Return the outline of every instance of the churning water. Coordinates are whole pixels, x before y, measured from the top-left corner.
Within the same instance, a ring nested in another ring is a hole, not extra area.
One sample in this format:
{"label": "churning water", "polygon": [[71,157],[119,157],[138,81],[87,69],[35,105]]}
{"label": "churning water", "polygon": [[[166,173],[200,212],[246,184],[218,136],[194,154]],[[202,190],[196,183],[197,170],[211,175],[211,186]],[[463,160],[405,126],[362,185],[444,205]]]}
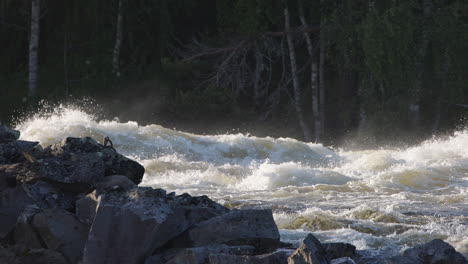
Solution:
{"label": "churning water", "polygon": [[243,134],[204,136],[167,129],[158,125],[139,126],[136,122],[98,121],[92,115],[80,110],[63,107],[51,114],[35,116],[18,124],[16,128],[22,131],[22,139],[38,141],[44,146],[57,142],[68,136],[91,136],[100,140],[106,135],[110,136],[119,152],[137,160],[145,166],[146,172],[142,185],[166,189],[180,194],[186,192],[195,195],[206,195],[230,208],[273,208],[275,221],[280,229],[282,241],[298,244],[311,231],[323,242],[348,242],[363,250],[364,259],[395,255],[405,248],[437,238],[443,239],[464,254],[468,254],[468,130],[460,131],[447,138],[427,141],[417,146],[404,149],[383,149],[360,151],[340,151],[330,149],[319,144],[307,143],[288,138],[261,138]]}

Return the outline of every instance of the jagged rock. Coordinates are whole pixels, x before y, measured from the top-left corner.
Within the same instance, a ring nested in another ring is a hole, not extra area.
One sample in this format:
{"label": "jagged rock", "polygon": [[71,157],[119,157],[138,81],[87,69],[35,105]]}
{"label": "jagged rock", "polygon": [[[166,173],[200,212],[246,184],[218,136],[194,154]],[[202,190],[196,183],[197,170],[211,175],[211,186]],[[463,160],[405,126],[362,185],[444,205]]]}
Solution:
{"label": "jagged rock", "polygon": [[435,239],[427,243],[405,250],[402,256],[395,257],[388,260],[387,263],[392,264],[400,263],[427,264],[468,264],[468,260],[464,256],[458,252],[449,244],[439,239]]}
{"label": "jagged rock", "polygon": [[145,262],[145,264],[204,264],[208,262],[210,255],[226,254],[227,255],[252,255],[256,249],[252,246],[238,246],[216,245],[211,246],[194,248],[170,249],[166,251],[162,254],[149,257]]}
{"label": "jagged rock", "polygon": [[354,257],[356,253],[356,248],[354,245],[346,243],[324,243],[322,244],[325,249],[328,259],[335,259],[347,257]]}
{"label": "jagged rock", "polygon": [[169,240],[183,232],[189,226],[184,216],[185,210],[169,199],[164,190],[140,187],[125,191],[119,191],[111,192],[101,195],[96,208],[96,213],[85,248],[83,260],[83,264],[99,263],[142,263],[157,248],[163,245]]}
{"label": "jagged rock", "polygon": [[344,258],[340,258],[331,260],[330,264],[356,264],[351,258],[347,257],[342,257]]}
{"label": "jagged rock", "polygon": [[173,241],[171,245],[175,247],[198,247],[213,244],[244,245],[250,245],[255,246],[257,253],[273,252],[278,246],[280,236],[276,225],[273,219],[271,210],[240,210],[229,212],[220,216],[214,217],[199,224],[187,231],[182,235]]}
{"label": "jagged rock", "polygon": [[68,137],[61,142],[53,145],[47,148],[46,152],[53,156],[68,159],[74,159],[71,157],[86,153],[88,154],[93,153],[97,155],[99,160],[104,163],[104,176],[119,175],[124,175],[137,184],[141,182],[145,169],[140,164],[117,153],[114,149],[101,145],[95,140],[89,137],[79,138]]}
{"label": "jagged rock", "polygon": [[282,264],[286,263],[288,258],[289,252],[287,251],[278,251],[276,252],[267,254],[252,256],[241,256],[220,254],[216,255],[210,255],[208,264],[267,264]]}
{"label": "jagged rock", "polygon": [[20,136],[20,132],[16,130],[13,130],[9,128],[2,125],[0,125],[0,143],[8,143],[17,140]]}
{"label": "jagged rock", "polygon": [[99,197],[96,193],[96,191],[94,191],[81,198],[76,201],[76,215],[80,221],[88,225],[91,225],[94,220],[96,213],[96,208],[98,203]]}
{"label": "jagged rock", "polygon": [[16,175],[15,171],[16,171],[19,164],[7,164],[3,165],[0,165],[0,192],[10,187],[15,187],[16,185]]}
{"label": "jagged rock", "polygon": [[304,239],[303,243],[288,259],[288,264],[329,264],[329,260],[327,258],[325,249],[317,238],[311,234],[307,234],[309,235]]}
{"label": "jagged rock", "polygon": [[73,197],[61,191],[47,183],[40,181],[33,184],[27,184],[19,185],[14,188],[9,188],[0,193],[0,224],[0,238],[3,238],[12,231],[19,219],[26,223],[28,218],[33,215],[41,209],[54,208],[70,209],[73,208]]}
{"label": "jagged rock", "polygon": [[38,158],[42,157],[42,147],[36,142],[32,142],[20,140],[16,140],[18,141],[13,141],[8,143],[0,144],[0,164],[4,163],[7,164],[23,162],[29,161],[30,162]]}
{"label": "jagged rock", "polygon": [[38,233],[46,245],[48,249],[59,251],[64,255],[66,259],[72,263],[78,262],[82,257],[84,246],[87,239],[88,231],[87,226],[82,223],[71,213],[58,209],[52,209],[36,214],[33,218],[32,225]]}

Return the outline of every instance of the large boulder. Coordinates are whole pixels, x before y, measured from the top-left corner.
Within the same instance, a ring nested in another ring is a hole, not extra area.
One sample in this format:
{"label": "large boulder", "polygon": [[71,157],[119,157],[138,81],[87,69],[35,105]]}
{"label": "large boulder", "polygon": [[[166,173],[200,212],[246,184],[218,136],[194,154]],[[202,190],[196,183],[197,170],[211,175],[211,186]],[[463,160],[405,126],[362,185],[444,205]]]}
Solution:
{"label": "large boulder", "polygon": [[273,219],[271,210],[236,210],[210,219],[200,223],[173,241],[171,245],[174,247],[198,247],[213,244],[244,245],[251,245],[255,247],[257,254],[262,253],[271,252],[277,249],[280,242],[280,238],[278,229]]}
{"label": "large boulder", "polygon": [[435,239],[427,243],[408,249],[404,251],[403,256],[398,256],[387,260],[387,263],[392,264],[400,263],[427,264],[468,264],[468,260],[460,253],[455,250],[451,245],[439,239]]}
{"label": "large boulder", "polygon": [[328,264],[330,263],[326,255],[325,249],[317,238],[311,234],[310,233],[304,240],[302,244],[288,259],[288,264]]}
{"label": "large boulder", "polygon": [[76,214],[79,220],[86,224],[91,225],[94,220],[96,214],[96,210],[98,202],[100,195],[110,192],[117,191],[127,191],[137,186],[125,176],[119,175],[115,175],[106,177],[95,185],[95,190],[92,192],[81,198],[76,201]]}
{"label": "large boulder", "polygon": [[19,185],[14,188],[9,188],[0,193],[0,224],[0,239],[6,237],[14,228],[18,221],[27,222],[30,217],[42,209],[55,208],[60,208],[69,210],[73,208],[73,196],[70,195],[63,192],[49,184],[41,181],[39,181],[32,184],[27,184]]}
{"label": "large boulder", "polygon": [[9,128],[2,125],[0,125],[0,144],[3,143],[8,143],[17,140],[20,136],[20,132],[16,130],[13,130]]}
{"label": "large boulder", "polygon": [[115,191],[101,195],[96,208],[96,214],[86,243],[83,260],[83,264],[100,263],[142,263],[156,249],[188,228],[188,223],[185,218],[185,210],[169,199],[164,190],[140,187],[125,191]]}
{"label": "large boulder", "polygon": [[82,223],[72,214],[63,210],[57,209],[53,209],[42,212],[35,215],[32,220],[32,225],[44,242],[48,249],[60,252],[66,257],[69,262],[76,263],[81,260],[85,243],[87,239],[88,231],[88,227]]}
{"label": "large boulder", "polygon": [[142,165],[119,154],[112,148],[101,145],[95,140],[89,137],[79,138],[68,137],[60,142],[51,146],[46,149],[46,152],[53,156],[62,158],[68,160],[73,160],[73,157],[88,156],[83,154],[89,154],[93,153],[98,156],[97,159],[103,162],[104,170],[104,176],[119,175],[123,175],[127,177],[136,184],[140,183],[143,177],[145,170]]}

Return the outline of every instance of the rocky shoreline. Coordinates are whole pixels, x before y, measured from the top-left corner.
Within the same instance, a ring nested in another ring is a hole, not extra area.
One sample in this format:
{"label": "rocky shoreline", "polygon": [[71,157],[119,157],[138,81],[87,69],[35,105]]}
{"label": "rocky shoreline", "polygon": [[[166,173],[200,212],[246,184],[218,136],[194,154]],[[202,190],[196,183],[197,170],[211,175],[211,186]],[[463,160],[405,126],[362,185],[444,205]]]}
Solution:
{"label": "rocky shoreline", "polygon": [[[67,138],[59,143],[43,148],[36,142],[19,140],[19,132],[0,125],[0,263],[24,264],[31,263],[69,263],[98,264],[102,263],[189,264],[217,264],[318,263],[331,264],[360,263],[355,247],[345,243],[322,243],[310,233],[297,250],[280,241],[280,236],[270,209],[241,210],[229,209],[205,196],[193,197],[187,194],[177,195],[164,190],[138,186],[144,175],[144,166],[119,154],[111,147],[102,145],[92,138]],[[450,245],[440,240],[435,240],[407,250],[400,256],[382,260],[377,263],[402,264],[436,263],[460,264],[468,261]]]}

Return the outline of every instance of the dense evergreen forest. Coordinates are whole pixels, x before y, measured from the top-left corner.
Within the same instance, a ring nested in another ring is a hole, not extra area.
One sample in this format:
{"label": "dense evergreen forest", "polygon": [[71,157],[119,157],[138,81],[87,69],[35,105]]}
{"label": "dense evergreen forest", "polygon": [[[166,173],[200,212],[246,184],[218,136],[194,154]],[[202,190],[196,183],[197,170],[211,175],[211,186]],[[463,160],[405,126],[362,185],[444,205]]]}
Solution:
{"label": "dense evergreen forest", "polygon": [[468,0],[161,0],[60,1],[56,0],[0,0],[0,121],[11,122],[16,110],[32,106],[41,100],[58,101],[88,96],[105,105],[109,110],[135,120],[155,123],[188,122],[204,124],[217,121],[232,122],[233,127],[243,126],[243,119],[258,124],[274,124],[285,127],[286,135],[309,141],[332,142],[350,135],[374,136],[393,139],[411,136],[427,136],[455,129],[466,122],[468,114]]}

